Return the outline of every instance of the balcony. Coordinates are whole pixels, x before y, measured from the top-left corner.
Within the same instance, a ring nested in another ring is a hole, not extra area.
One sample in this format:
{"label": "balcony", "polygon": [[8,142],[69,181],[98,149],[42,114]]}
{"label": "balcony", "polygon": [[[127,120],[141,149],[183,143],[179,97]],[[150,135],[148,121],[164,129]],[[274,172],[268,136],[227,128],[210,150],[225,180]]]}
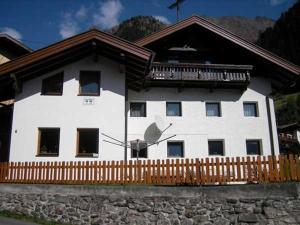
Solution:
{"label": "balcony", "polygon": [[147,77],[146,81],[146,85],[151,86],[161,86],[184,87],[197,87],[220,88],[233,88],[246,89],[250,81],[250,72],[252,71],[253,67],[249,65],[233,65],[211,64],[190,64],[180,63],[176,64],[164,63],[153,63],[152,69]]}

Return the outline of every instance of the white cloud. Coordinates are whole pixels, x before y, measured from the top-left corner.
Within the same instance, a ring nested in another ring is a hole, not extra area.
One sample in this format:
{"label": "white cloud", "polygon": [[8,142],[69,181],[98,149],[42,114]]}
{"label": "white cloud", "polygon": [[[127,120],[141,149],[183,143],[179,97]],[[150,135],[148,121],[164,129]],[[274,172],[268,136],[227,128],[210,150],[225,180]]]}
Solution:
{"label": "white cloud", "polygon": [[288,0],[270,0],[270,5],[274,6],[279,5],[287,1]]}
{"label": "white cloud", "polygon": [[166,17],[162,16],[153,16],[153,17],[161,22],[166,24],[170,24],[171,23]]}
{"label": "white cloud", "polygon": [[73,19],[72,13],[66,12],[68,13],[64,13],[63,18],[63,19],[59,25],[59,32],[62,38],[67,38],[73,36],[79,32],[80,28],[78,24],[74,18]]}
{"label": "white cloud", "polygon": [[75,13],[76,18],[81,20],[86,18],[88,11],[86,7],[85,6],[81,6],[79,10]]}
{"label": "white cloud", "polygon": [[21,33],[16,30],[16,29],[8,27],[4,27],[0,29],[1,31],[1,32],[5,33],[14,38],[18,40],[22,39],[22,37]]}
{"label": "white cloud", "polygon": [[98,25],[102,28],[105,29],[110,28],[118,24],[119,23],[118,18],[119,20],[119,16],[124,7],[123,6],[119,0],[107,0],[106,2],[102,3],[100,3],[100,8],[99,6],[98,12],[93,15],[94,23],[94,25]]}

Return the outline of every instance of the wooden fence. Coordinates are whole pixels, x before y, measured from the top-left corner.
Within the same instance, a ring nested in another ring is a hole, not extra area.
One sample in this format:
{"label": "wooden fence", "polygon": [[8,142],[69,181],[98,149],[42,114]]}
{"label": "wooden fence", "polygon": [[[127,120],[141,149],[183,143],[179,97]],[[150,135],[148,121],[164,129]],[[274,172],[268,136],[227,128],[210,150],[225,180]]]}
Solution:
{"label": "wooden fence", "polygon": [[208,184],[213,185],[239,183],[262,183],[275,182],[300,181],[300,166],[299,157],[294,155],[284,156],[270,156],[223,158],[160,160],[130,161],[126,163],[123,161],[111,161],[61,162],[18,162],[0,163],[0,183],[21,183],[76,184],[140,184],[163,185],[201,185]]}

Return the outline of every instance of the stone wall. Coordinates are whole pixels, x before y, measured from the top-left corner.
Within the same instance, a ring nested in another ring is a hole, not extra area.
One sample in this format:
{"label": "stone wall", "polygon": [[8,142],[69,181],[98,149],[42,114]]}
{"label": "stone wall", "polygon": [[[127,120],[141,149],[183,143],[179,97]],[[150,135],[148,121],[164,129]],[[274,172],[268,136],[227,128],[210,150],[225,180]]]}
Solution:
{"label": "stone wall", "polygon": [[170,224],[174,225],[211,224],[223,225],[238,224],[268,224],[272,225],[291,224],[300,224],[300,184],[294,183],[287,183],[283,184],[249,185],[193,187],[165,187],[143,186],[74,186],[52,185],[22,185],[0,184],[0,210],[6,210],[16,213],[20,213],[48,220],[55,220],[62,223],[75,224],[139,224],[143,225],[152,224],[166,225]]}

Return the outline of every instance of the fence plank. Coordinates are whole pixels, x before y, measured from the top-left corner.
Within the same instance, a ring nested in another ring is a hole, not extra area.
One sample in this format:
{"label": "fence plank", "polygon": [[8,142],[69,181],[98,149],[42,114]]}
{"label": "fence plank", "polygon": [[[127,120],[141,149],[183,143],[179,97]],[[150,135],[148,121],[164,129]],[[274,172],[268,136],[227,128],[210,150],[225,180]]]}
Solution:
{"label": "fence plank", "polygon": [[268,156],[268,165],[269,171],[268,172],[269,176],[269,180],[272,181],[274,180],[274,176],[273,161],[272,156]]}
{"label": "fence plank", "polygon": [[258,182],[261,183],[263,182],[262,170],[261,157],[262,156],[257,156],[257,168],[258,178]]}
{"label": "fence plank", "polygon": [[209,162],[209,158],[206,158],[205,163],[205,181],[203,182],[207,183],[211,183],[210,178],[210,169]]}
{"label": "fence plank", "polygon": [[147,160],[147,184],[150,184],[151,182],[151,160]]}
{"label": "fence plank", "polygon": [[297,181],[300,181],[300,162],[299,157],[297,154],[295,157],[296,165],[296,167]]}
{"label": "fence plank", "polygon": [[0,182],[3,182],[4,180],[4,163],[0,163]]}
{"label": "fence plank", "polygon": [[200,173],[200,162],[198,158],[196,160],[196,164],[195,168],[196,172],[196,184],[199,185],[200,185],[201,180]]}
{"label": "fence plank", "polygon": [[179,167],[180,169],[180,164],[179,159],[176,159],[176,165],[175,163],[176,169],[176,184],[180,184],[181,180],[180,182],[180,171]]}
{"label": "fence plank", "polygon": [[230,182],[231,180],[230,166],[229,157],[226,157],[226,178],[227,182]]}
{"label": "fence plank", "polygon": [[237,177],[236,181],[240,182],[241,180],[242,182],[241,175],[241,168],[240,157],[236,157],[236,161],[237,173]]}

